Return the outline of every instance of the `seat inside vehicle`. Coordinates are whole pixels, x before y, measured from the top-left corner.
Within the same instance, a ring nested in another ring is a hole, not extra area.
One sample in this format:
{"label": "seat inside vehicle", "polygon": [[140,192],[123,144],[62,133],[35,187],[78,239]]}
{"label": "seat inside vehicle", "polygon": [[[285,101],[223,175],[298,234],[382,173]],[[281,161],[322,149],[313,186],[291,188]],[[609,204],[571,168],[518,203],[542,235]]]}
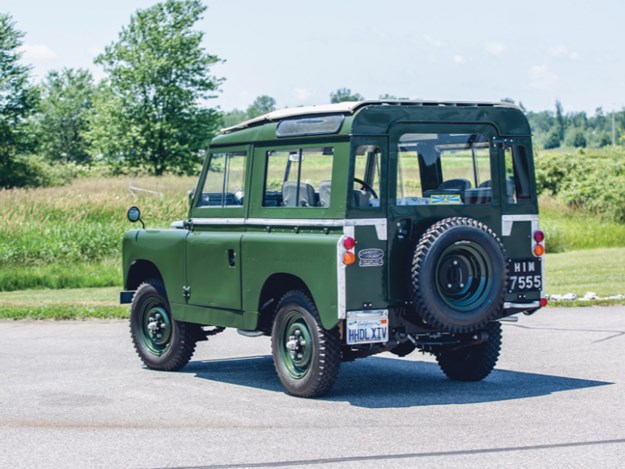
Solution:
{"label": "seat inside vehicle", "polygon": [[[306,207],[315,206],[315,189],[309,184],[301,182],[299,184],[295,181],[285,181],[282,187],[283,205],[293,207],[297,206]],[[299,204],[298,201],[298,190],[299,192]]]}
{"label": "seat inside vehicle", "polygon": [[324,180],[320,182],[319,189],[319,205],[323,207],[330,207],[331,185],[331,180]]}

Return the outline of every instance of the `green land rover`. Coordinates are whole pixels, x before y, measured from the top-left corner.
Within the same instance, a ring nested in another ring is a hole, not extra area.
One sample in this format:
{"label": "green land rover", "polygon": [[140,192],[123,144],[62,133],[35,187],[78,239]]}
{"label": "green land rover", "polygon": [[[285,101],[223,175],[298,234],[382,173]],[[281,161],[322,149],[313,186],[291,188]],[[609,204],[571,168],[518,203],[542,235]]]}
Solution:
{"label": "green land rover", "polygon": [[[146,367],[161,370],[179,370],[190,361],[197,342],[232,326],[245,336],[270,335],[276,372],[287,393],[310,398],[327,392],[335,381],[341,362],[388,351],[402,357],[416,349],[433,354],[444,373],[453,380],[476,381],[485,378],[496,365],[502,341],[501,320],[522,312],[530,315],[544,305],[544,233],[540,232],[530,130],[522,111],[508,103],[410,102],[367,101],[279,110],[223,130],[210,144],[196,190],[191,192],[188,218],[173,223],[169,229],[140,229],[128,231],[123,240],[124,289],[120,302],[131,303],[130,330],[136,350]],[[132,207],[127,216],[132,221],[140,221],[139,209]]]}

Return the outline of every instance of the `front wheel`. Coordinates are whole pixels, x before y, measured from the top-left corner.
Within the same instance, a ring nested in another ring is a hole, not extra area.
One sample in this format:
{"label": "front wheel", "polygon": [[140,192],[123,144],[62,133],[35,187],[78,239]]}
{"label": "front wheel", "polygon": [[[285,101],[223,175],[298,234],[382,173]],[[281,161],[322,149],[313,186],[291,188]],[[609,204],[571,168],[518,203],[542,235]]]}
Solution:
{"label": "front wheel", "polygon": [[272,353],[276,371],[281,382],[288,394],[300,397],[316,397],[327,393],[336,379],[339,369],[341,356],[340,349],[340,341],[337,329],[325,330],[322,325],[316,308],[312,300],[304,292],[293,290],[284,295],[278,305],[272,328]]}
{"label": "front wheel", "polygon": [[460,381],[479,381],[487,377],[494,368],[498,360],[502,342],[502,330],[500,322],[495,322],[489,324],[484,331],[488,334],[488,338],[484,342],[471,346],[455,350],[444,350],[436,353],[436,359],[441,369],[449,379]]}
{"label": "front wheel", "polygon": [[132,302],[130,316],[130,331],[134,346],[138,355],[145,365],[152,369],[167,371],[172,371],[180,369],[188,363],[195,350],[198,326],[177,321],[173,319],[163,284],[159,280],[151,279],[140,285],[135,294]]}

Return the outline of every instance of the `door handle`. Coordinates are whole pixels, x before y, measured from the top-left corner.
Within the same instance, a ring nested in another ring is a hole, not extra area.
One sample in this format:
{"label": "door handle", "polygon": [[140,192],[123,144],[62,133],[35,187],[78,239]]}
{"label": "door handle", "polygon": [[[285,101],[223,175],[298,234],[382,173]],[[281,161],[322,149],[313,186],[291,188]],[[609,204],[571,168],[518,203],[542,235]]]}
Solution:
{"label": "door handle", "polygon": [[230,268],[235,267],[236,263],[235,258],[236,260],[236,254],[234,249],[228,249],[227,252],[228,260],[228,264]]}
{"label": "door handle", "polygon": [[410,237],[411,230],[412,226],[411,220],[406,218],[405,219],[401,219],[397,224],[397,235],[398,239],[405,239]]}

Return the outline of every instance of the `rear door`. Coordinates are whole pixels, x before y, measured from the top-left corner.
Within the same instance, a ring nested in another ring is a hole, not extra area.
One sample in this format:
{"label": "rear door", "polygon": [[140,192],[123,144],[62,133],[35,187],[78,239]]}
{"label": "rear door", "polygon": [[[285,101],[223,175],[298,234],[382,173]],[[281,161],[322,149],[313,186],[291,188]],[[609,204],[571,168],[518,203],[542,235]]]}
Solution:
{"label": "rear door", "polygon": [[401,123],[391,129],[389,145],[390,165],[389,169],[388,236],[388,249],[390,258],[389,283],[391,300],[400,301],[409,297],[408,292],[411,264],[415,246],[422,234],[437,221],[451,217],[470,217],[482,222],[501,236],[501,199],[500,195],[498,150],[493,143],[497,137],[495,129],[487,125]]}

